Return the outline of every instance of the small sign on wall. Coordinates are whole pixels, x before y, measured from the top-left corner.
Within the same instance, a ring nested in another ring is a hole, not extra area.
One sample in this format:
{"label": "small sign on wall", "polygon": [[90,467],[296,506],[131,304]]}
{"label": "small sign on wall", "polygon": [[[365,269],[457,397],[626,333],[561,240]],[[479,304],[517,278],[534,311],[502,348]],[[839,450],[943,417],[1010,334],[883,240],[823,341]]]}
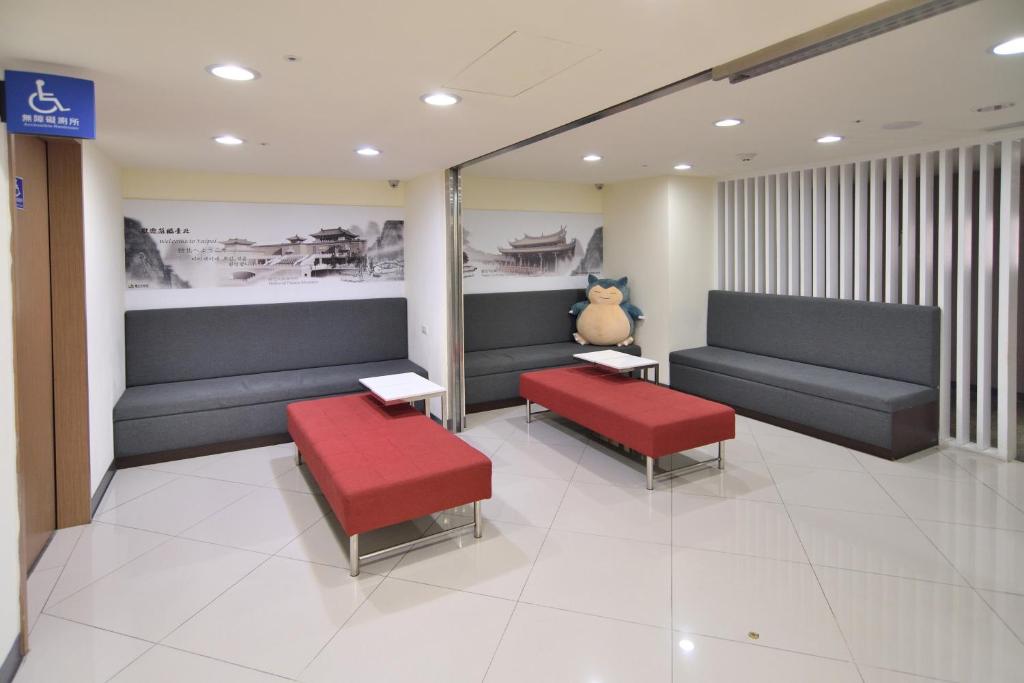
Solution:
{"label": "small sign on wall", "polygon": [[7,70],[5,74],[5,113],[8,132],[14,134],[28,134],[90,139],[95,139],[95,94],[93,81],[49,74]]}
{"label": "small sign on wall", "polygon": [[20,210],[24,210],[25,206],[24,182],[22,177],[17,176],[15,177],[14,192],[16,209]]}

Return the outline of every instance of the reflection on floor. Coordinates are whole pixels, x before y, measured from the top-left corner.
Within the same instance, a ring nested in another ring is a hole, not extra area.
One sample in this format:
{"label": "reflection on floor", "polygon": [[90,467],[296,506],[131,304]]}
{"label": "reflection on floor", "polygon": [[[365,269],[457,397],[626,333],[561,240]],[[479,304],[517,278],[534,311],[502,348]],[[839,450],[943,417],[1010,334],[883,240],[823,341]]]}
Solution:
{"label": "reflection on floor", "polygon": [[[894,464],[749,420],[741,420],[723,472],[705,469],[645,491],[642,467],[549,416],[526,426],[521,408],[473,415],[464,438],[493,458],[495,498],[485,504],[486,533],[480,541],[465,536],[367,565],[358,580],[348,577],[343,537],[287,445],[122,471],[116,476],[93,525],[60,531],[30,579],[31,646],[17,681],[176,681],[437,681],[824,682],[1019,681],[1024,662],[1024,465],[956,451],[932,451]],[[378,533],[393,542],[462,520],[462,509]]]}

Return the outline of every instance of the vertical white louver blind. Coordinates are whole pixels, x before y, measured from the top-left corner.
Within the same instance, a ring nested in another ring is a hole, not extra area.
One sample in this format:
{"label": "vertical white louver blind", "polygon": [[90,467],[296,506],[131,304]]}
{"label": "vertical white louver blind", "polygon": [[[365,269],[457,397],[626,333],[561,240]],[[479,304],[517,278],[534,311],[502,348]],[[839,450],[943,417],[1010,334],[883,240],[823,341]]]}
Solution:
{"label": "vertical white louver blind", "polygon": [[940,369],[940,439],[993,452],[1004,458],[1014,458],[1017,450],[1018,269],[1020,257],[1021,139],[1010,139],[723,181],[717,187],[718,285],[726,290],[806,295],[939,306],[942,310]]}

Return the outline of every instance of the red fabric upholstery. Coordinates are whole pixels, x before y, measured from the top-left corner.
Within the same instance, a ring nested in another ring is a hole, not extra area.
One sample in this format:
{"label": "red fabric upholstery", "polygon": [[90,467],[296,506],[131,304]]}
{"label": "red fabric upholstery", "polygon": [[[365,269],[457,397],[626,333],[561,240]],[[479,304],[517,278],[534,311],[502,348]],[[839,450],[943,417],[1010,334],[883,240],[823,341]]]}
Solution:
{"label": "red fabric upholstery", "polygon": [[525,373],[520,376],[520,392],[522,397],[539,404],[562,416],[644,455],[656,458],[735,437],[735,413],[732,408],[639,379],[634,379],[593,366],[576,366]]}
{"label": "red fabric upholstery", "polygon": [[432,513],[491,497],[491,460],[407,404],[385,407],[368,393],[292,403],[287,409],[289,431],[310,471],[346,532],[352,535],[413,519]]}

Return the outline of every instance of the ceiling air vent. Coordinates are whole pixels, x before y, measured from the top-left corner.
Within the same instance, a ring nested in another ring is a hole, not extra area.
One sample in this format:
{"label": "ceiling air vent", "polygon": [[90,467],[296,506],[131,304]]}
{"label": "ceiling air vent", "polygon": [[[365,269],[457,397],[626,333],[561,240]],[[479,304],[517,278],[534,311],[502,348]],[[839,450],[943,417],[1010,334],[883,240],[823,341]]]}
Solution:
{"label": "ceiling air vent", "polygon": [[888,0],[879,4],[718,66],[712,68],[712,80],[728,79],[730,83],[736,83],[777,70],[858,42],[972,3],[978,0]]}

